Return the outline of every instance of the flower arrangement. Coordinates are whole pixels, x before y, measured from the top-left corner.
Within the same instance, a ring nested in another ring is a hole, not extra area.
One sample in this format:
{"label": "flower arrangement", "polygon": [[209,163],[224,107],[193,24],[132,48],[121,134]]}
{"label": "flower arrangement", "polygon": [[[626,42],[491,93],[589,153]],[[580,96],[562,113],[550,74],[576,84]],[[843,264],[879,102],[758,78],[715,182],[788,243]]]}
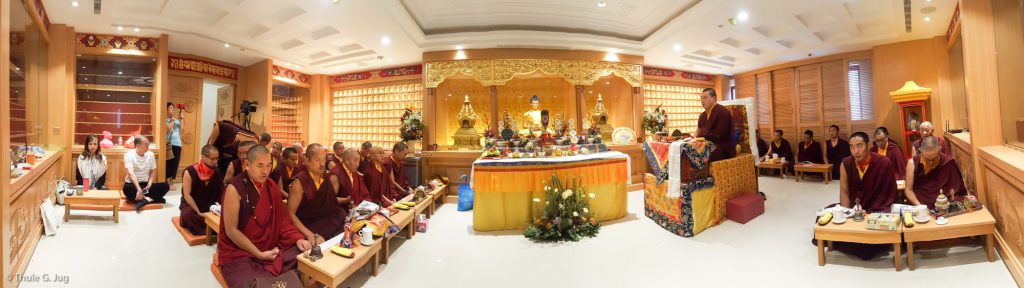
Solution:
{"label": "flower arrangement", "polygon": [[425,132],[425,126],[423,123],[422,111],[414,111],[409,108],[406,108],[404,113],[401,118],[400,136],[403,141],[415,141],[422,140]]}
{"label": "flower arrangement", "polygon": [[664,130],[667,124],[667,116],[665,111],[660,109],[660,105],[652,111],[645,111],[644,114],[642,124],[642,128],[652,134],[659,132]]}
{"label": "flower arrangement", "polygon": [[546,198],[542,206],[540,198],[533,198],[533,212],[536,216],[524,231],[524,236],[536,242],[545,242],[578,241],[585,237],[593,237],[597,235],[600,229],[600,225],[589,209],[589,200],[596,197],[594,193],[587,193],[576,178],[566,184],[554,174],[546,184],[544,191]]}

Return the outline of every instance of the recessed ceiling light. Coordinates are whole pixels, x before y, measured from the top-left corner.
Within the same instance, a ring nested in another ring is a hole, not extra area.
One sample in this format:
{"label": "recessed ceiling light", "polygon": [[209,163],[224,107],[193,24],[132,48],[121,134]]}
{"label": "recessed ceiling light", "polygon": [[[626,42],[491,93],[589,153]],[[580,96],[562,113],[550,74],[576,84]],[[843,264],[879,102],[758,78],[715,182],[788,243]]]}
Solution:
{"label": "recessed ceiling light", "polygon": [[336,4],[340,3],[341,0],[331,0],[332,2],[332,3]]}
{"label": "recessed ceiling light", "polygon": [[749,19],[749,15],[747,12],[743,11],[742,11],[737,15],[737,19],[741,21],[745,21]]}
{"label": "recessed ceiling light", "polygon": [[673,50],[676,52],[678,52],[682,50],[682,45],[680,44],[677,44],[673,45]]}
{"label": "recessed ceiling light", "polygon": [[132,31],[136,32],[140,32],[140,28],[137,27]]}
{"label": "recessed ceiling light", "polygon": [[392,59],[391,58],[387,58],[387,62],[392,62]]}
{"label": "recessed ceiling light", "polygon": [[118,71],[118,75],[122,75],[124,73],[122,71]]}
{"label": "recessed ceiling light", "polygon": [[230,44],[226,43],[224,45],[225,48],[229,48],[230,46]]}
{"label": "recessed ceiling light", "polygon": [[607,6],[607,2],[603,1],[601,1],[597,3],[597,7],[603,8]]}
{"label": "recessed ceiling light", "polygon": [[86,67],[84,66],[82,66],[82,69],[86,69]]}
{"label": "recessed ceiling light", "polygon": [[383,36],[381,39],[381,44],[387,46],[391,44],[391,38],[387,36]]}
{"label": "recessed ceiling light", "polygon": [[931,19],[930,17],[924,17],[924,21],[928,22],[932,20]]}
{"label": "recessed ceiling light", "polygon": [[123,27],[121,26],[117,26],[117,30],[119,31],[123,31]]}
{"label": "recessed ceiling light", "polygon": [[79,5],[78,1],[72,1],[71,4],[74,7],[78,7]]}
{"label": "recessed ceiling light", "polygon": [[457,50],[463,50],[464,48],[464,46],[462,45],[456,45],[455,48]]}

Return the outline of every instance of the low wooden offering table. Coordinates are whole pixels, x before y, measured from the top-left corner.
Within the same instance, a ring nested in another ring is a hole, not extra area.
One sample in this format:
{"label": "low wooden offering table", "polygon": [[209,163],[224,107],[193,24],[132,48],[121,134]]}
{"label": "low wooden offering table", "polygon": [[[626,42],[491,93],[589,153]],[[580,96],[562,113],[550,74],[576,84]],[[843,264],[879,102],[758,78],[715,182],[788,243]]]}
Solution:
{"label": "low wooden offering table", "polygon": [[937,225],[933,217],[928,223],[917,223],[912,227],[903,229],[903,235],[904,239],[907,244],[908,262],[908,266],[910,270],[915,270],[914,257],[914,242],[931,241],[963,237],[978,236],[985,236],[984,244],[988,259],[991,262],[995,260],[993,247],[993,242],[995,227],[995,220],[985,206],[979,210],[947,218],[948,223],[944,225]]}
{"label": "low wooden offering table", "polygon": [[207,245],[212,245],[216,237],[212,237],[215,231],[219,231],[220,215],[216,214],[212,212],[203,212],[204,221],[206,225],[205,234],[207,241]]}
{"label": "low wooden offering table", "polygon": [[310,279],[315,282],[330,287],[336,287],[371,260],[372,262],[372,268],[371,275],[375,276],[378,274],[379,260],[379,254],[385,241],[384,239],[376,239],[372,245],[366,246],[360,245],[358,239],[352,246],[352,250],[355,254],[353,258],[346,258],[330,252],[330,248],[339,244],[344,234],[343,233],[328,240],[320,245],[321,250],[323,254],[323,258],[312,262],[306,255],[310,252],[302,252],[297,256],[298,264],[298,270],[303,276],[301,277],[305,287],[311,287]]}
{"label": "low wooden offering table", "polygon": [[[824,266],[825,262],[824,249],[826,244],[825,241],[832,241],[856,243],[869,244],[893,244],[894,257],[893,261],[896,271],[901,271],[901,259],[902,225],[896,230],[891,231],[879,230],[869,230],[866,225],[868,221],[854,222],[849,216],[845,223],[839,224],[829,223],[823,226],[814,224],[814,237],[817,241],[818,259],[819,266]],[[830,242],[827,246],[831,246]]]}
{"label": "low wooden offering table", "polygon": [[121,198],[121,194],[119,191],[111,190],[89,190],[79,195],[67,196],[64,198],[65,206],[64,221],[67,222],[69,218],[71,209],[75,209],[73,205],[96,205],[111,206],[113,211],[113,219],[114,223],[119,223],[119,214]]}
{"label": "low wooden offering table", "polygon": [[820,173],[825,176],[823,176],[824,184],[828,184],[831,180],[831,174],[832,164],[799,164],[794,166],[794,171],[796,174],[796,181],[798,182],[806,175],[803,173]]}
{"label": "low wooden offering table", "polygon": [[760,162],[757,166],[759,176],[763,170],[778,170],[781,179],[785,179],[785,173],[787,172],[786,165],[785,167],[786,162],[778,162],[778,163],[771,161],[764,162]]}

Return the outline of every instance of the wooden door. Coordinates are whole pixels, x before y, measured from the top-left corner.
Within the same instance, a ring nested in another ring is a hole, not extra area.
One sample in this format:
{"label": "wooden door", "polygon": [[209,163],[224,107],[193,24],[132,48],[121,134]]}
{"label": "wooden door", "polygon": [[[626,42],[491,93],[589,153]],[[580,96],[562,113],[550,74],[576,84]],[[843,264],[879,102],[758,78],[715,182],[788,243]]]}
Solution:
{"label": "wooden door", "polygon": [[[182,150],[178,166],[176,169],[179,181],[185,167],[198,161],[199,150],[203,145],[199,141],[199,122],[201,115],[201,99],[203,83],[201,78],[178,76],[173,75],[169,77],[171,90],[167,101],[177,104],[184,104],[185,106],[180,134],[181,138]],[[165,126],[166,116],[160,124]]]}

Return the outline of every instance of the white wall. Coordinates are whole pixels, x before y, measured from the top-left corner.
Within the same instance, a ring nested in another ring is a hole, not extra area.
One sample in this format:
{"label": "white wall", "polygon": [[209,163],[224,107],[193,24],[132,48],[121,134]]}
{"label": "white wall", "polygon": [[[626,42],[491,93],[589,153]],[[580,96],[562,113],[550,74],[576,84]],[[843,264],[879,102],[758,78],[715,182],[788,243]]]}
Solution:
{"label": "white wall", "polygon": [[204,81],[202,95],[202,113],[200,123],[200,129],[201,145],[196,145],[200,149],[208,140],[209,136],[212,131],[213,124],[216,120],[217,108],[217,90],[225,85],[207,81]]}

